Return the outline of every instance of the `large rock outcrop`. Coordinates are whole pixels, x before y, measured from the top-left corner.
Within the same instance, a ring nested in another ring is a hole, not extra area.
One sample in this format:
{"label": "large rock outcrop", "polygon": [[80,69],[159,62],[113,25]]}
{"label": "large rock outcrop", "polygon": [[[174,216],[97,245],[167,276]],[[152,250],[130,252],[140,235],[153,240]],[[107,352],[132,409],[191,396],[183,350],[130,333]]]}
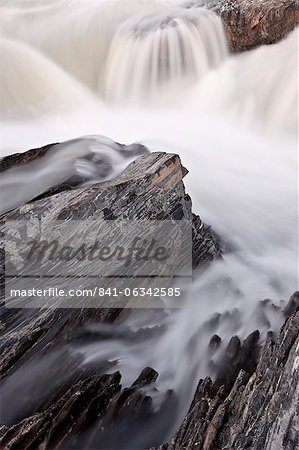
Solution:
{"label": "large rock outcrop", "polygon": [[[158,391],[156,384],[158,374],[152,368],[145,368],[133,384],[124,388],[121,384],[121,376],[114,362],[104,360],[95,366],[82,364],[82,354],[70,353],[70,346],[81,340],[80,330],[88,323],[116,323],[124,312],[118,308],[36,309],[8,309],[1,305],[1,373],[3,384],[3,404],[0,431],[0,444],[3,449],[106,449],[158,448],[162,450],[261,450],[296,450],[299,438],[298,419],[299,389],[299,320],[298,303],[299,293],[294,293],[284,311],[286,320],[277,337],[270,333],[264,345],[260,346],[258,329],[241,342],[238,336],[233,336],[214,369],[215,380],[208,378],[199,381],[191,406],[180,428],[170,442],[158,447],[166,439],[173,424],[173,414],[178,406],[175,393]],[[1,221],[22,218],[41,217],[49,220],[78,218],[113,219],[119,218],[173,220],[190,219],[193,224],[193,267],[200,268],[221,255],[217,240],[211,229],[192,213],[190,197],[186,194],[182,179],[187,173],[176,154],[148,153],[141,150],[142,155],[128,166],[125,171],[113,179],[86,185],[82,179],[64,180],[60,186],[53,186],[25,205],[21,205],[1,216]],[[23,155],[13,156],[10,163],[27,165],[36,156],[42,158],[52,146]],[[221,336],[213,335],[208,350],[212,354],[222,346]],[[7,157],[2,163],[3,173],[11,166]],[[92,341],[96,337],[91,333],[84,337]],[[4,282],[2,271],[1,289]],[[145,333],[158,332],[154,329]],[[133,335],[129,339],[139,338]]]}
{"label": "large rock outcrop", "polygon": [[299,17],[298,1],[294,0],[259,0],[255,1],[247,0],[202,0],[202,4],[215,11],[222,18],[226,34],[230,48],[234,51],[240,51],[247,50],[260,45],[271,44],[279,41],[295,28],[298,23]]}
{"label": "large rock outcrop", "polygon": [[[151,369],[145,369],[131,387],[122,389],[120,374],[116,371],[108,376],[114,369],[107,360],[95,368],[82,365],[80,357],[70,356],[69,345],[79,339],[81,327],[91,322],[114,323],[122,312],[120,308],[24,309],[8,309],[1,305],[1,374],[4,387],[1,434],[1,449],[64,448],[119,448],[120,442],[123,449],[130,448],[131,436],[136,435],[136,443],[144,423],[152,423],[157,432],[159,425],[156,420],[150,394],[146,394],[146,387],[155,381],[157,374]],[[217,240],[212,230],[193,214],[191,200],[184,190],[183,178],[188,172],[182,167],[179,156],[172,154],[144,152],[141,148],[143,154],[133,162],[117,177],[106,181],[86,184],[82,179],[65,180],[58,186],[51,186],[32,200],[9,211],[1,216],[2,225],[6,220],[40,218],[48,221],[92,218],[100,220],[128,219],[190,220],[193,224],[193,266],[199,268],[221,255]],[[43,157],[57,146],[48,147],[5,158],[0,164],[3,173],[13,167],[23,167]],[[175,397],[170,393],[159,393],[155,388],[155,397],[161,396],[161,406],[169,409]],[[149,437],[148,444],[155,445],[160,442],[165,431],[161,430],[161,435],[156,434],[156,438]],[[16,395],[20,381],[25,383],[28,394]],[[2,290],[5,284],[2,271]]]}
{"label": "large rock outcrop", "polygon": [[[190,197],[186,193],[182,180],[188,171],[182,167],[179,156],[162,153],[147,153],[129,165],[121,175],[111,180],[90,186],[78,187],[64,189],[64,185],[58,189],[58,193],[51,194],[54,188],[37,199],[11,211],[2,216],[2,224],[7,220],[37,218],[48,220],[91,219],[107,220],[122,219],[160,219],[177,220],[186,219],[193,220],[193,266],[197,267],[219,257],[220,251],[216,237],[210,228],[203,224],[200,218],[192,214]],[[8,309],[2,311],[3,316],[1,345],[2,353],[2,376],[12,371],[15,365],[19,365],[29,358],[34,349],[39,346],[41,352],[46,347],[62,339],[71,339],[80,323],[93,318],[97,320],[113,320],[119,313],[119,309],[75,309],[63,310],[44,309],[36,311]],[[33,153],[29,155],[25,153],[22,160],[12,155],[12,161],[18,160],[22,165]],[[16,327],[16,323],[22,319],[22,328]],[[3,163],[8,166],[9,162],[6,158]],[[36,155],[45,152],[42,148]]]}

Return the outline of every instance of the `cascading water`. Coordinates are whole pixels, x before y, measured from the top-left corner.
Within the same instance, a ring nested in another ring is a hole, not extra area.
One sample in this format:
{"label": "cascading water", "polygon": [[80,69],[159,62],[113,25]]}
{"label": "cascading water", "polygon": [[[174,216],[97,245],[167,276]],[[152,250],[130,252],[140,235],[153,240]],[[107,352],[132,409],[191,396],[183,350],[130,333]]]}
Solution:
{"label": "cascading water", "polygon": [[[142,99],[148,94],[155,94],[161,83],[180,81],[184,78],[187,83],[194,82],[212,68],[216,67],[226,56],[227,50],[223,29],[220,19],[212,12],[197,9],[191,11],[180,8],[173,2],[150,0],[134,1],[106,0],[82,2],[74,0],[62,2],[54,2],[44,9],[37,6],[21,9],[4,7],[0,19],[1,29],[0,36],[21,40],[45,54],[54,62],[95,91],[109,100]],[[55,69],[44,67],[43,73]]]}
{"label": "cascading water", "polygon": [[[297,247],[297,107],[294,98],[296,87],[297,57],[294,52],[296,31],[281,43],[229,57],[221,23],[214,14],[199,8],[190,8],[192,2],[174,1],[100,0],[0,1],[1,54],[5,63],[0,73],[1,89],[0,110],[1,154],[14,153],[58,141],[73,139],[81,135],[106,135],[115,141],[129,143],[139,140],[153,150],[177,152],[190,172],[186,179],[186,187],[192,198],[194,211],[220,235],[230,249],[221,261],[214,264],[193,284],[194,304],[192,308],[158,314],[149,310],[122,320],[117,331],[109,328],[110,339],[72,344],[69,350],[83,364],[97,364],[105,358],[121,371],[125,385],[131,383],[145,366],[150,365],[158,371],[160,388],[175,389],[179,402],[171,427],[177,426],[188,406],[198,378],[209,372],[206,347],[212,333],[217,333],[226,341],[235,333],[242,338],[258,327],[261,331],[263,340],[268,329],[276,330],[280,323],[280,313],[270,308],[261,308],[260,301],[267,298],[278,304],[295,290],[298,284]],[[36,184],[27,187],[22,176],[17,181],[15,172],[1,178],[0,186],[20,203],[47,189],[75,163],[68,151],[82,157],[75,140],[45,168],[46,179],[34,173]],[[4,394],[12,416],[18,415],[19,401],[12,401],[17,392],[34,396],[33,384],[38,381],[47,389],[47,381],[40,380],[40,374],[52,361],[34,361],[4,385]],[[157,327],[160,331],[145,339],[128,340],[120,331],[128,329],[135,333]],[[96,139],[97,151],[115,152],[114,143]],[[213,329],[207,330],[206,322],[217,313],[222,315]],[[92,150],[94,138],[85,139],[84,154]],[[2,211],[14,206],[11,200],[1,200]],[[146,439],[143,429],[137,440],[141,448]],[[101,334],[107,329],[98,325],[92,331]],[[168,99],[162,106],[160,100],[166,90]],[[151,110],[146,110],[143,103],[151,100]],[[172,432],[168,427],[163,435],[164,440]],[[134,102],[134,108],[120,106]]]}
{"label": "cascading water", "polygon": [[[46,156],[40,160],[34,161],[26,165],[26,167],[13,167],[5,171],[0,178],[0,215],[19,206],[37,197],[48,190],[76,176],[80,181],[75,184],[91,183],[95,181],[104,181],[112,178],[118,175],[124,170],[126,166],[140,155],[147,151],[142,145],[136,144],[129,146],[125,146],[117,143],[105,137],[97,136],[86,136],[80,139],[74,139],[69,141],[54,145],[51,154]],[[28,176],[32,182],[28,185]]]}
{"label": "cascading water", "polygon": [[174,89],[173,83],[178,82],[190,85],[203,76],[210,70],[220,64],[227,52],[222,26],[219,18],[210,12],[202,10],[199,14],[181,14],[177,17],[157,14],[146,17],[137,17],[123,24],[113,39],[110,49],[104,77],[104,95],[106,99],[119,102],[131,100],[136,103],[142,99],[149,99],[154,98],[157,102],[157,90],[162,94],[162,89]]}
{"label": "cascading water", "polygon": [[2,69],[0,75],[0,115],[2,118],[29,115],[43,114],[43,111],[55,113],[57,108],[61,111],[71,111],[80,104],[86,104],[86,99],[93,100],[87,89],[85,89],[74,79],[69,76],[58,66],[50,61],[37,51],[31,47],[23,43],[9,39],[0,39],[0,57],[2,65]]}
{"label": "cascading water", "polygon": [[[263,46],[255,50],[250,51],[233,58],[229,58],[218,71],[205,78],[203,82],[198,84],[196,96],[192,90],[188,107],[204,111],[217,111],[230,115],[233,119],[243,118],[245,123],[254,120],[260,123],[262,129],[268,128],[284,130],[296,134],[298,129],[298,110],[297,106],[298,78],[298,33],[296,29],[283,41],[273,46]],[[280,64],[276,64],[279,58]]]}

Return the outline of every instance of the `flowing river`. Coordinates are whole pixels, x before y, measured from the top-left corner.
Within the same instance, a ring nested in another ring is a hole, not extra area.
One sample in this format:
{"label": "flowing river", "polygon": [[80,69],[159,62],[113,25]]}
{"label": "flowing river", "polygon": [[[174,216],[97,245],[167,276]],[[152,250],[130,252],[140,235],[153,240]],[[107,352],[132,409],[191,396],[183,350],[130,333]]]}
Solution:
{"label": "flowing river", "polygon": [[[185,180],[186,189],[193,201],[193,210],[219,234],[229,249],[222,261],[213,263],[203,275],[193,282],[193,307],[161,315],[148,311],[128,319],[121,325],[134,331],[161,325],[164,331],[146,340],[129,341],[118,335],[102,342],[75,344],[70,351],[84,356],[84,364],[95,364],[104,359],[116,362],[126,385],[131,383],[145,366],[151,366],[159,372],[158,385],[163,389],[174,389],[179,399],[178,410],[170,428],[165,429],[165,440],[176,429],[189,406],[198,379],[209,374],[205,353],[210,336],[204,333],[204,324],[215,314],[226,314],[230,320],[220,320],[216,332],[226,341],[235,333],[244,338],[258,327],[263,341],[268,330],[277,330],[283,318],[271,308],[261,313],[259,301],[270,298],[277,306],[298,288],[298,168],[297,145],[297,31],[293,32],[284,40],[274,45],[261,47],[241,54],[230,55],[221,20],[212,12],[202,7],[200,1],[158,0],[0,0],[0,156],[84,136],[100,135],[125,144],[140,142],[151,150],[178,153],[189,173]],[[0,177],[0,209],[4,211],[32,198],[57,181],[57,173],[67,169],[79,152],[75,143],[69,144],[67,161],[60,153],[43,172],[43,178],[34,173],[21,177],[15,172]],[[29,393],[40,372],[32,367],[5,389],[8,400],[18,392]],[[113,143],[100,137],[97,146],[113,151]],[[146,441],[146,436],[137,436],[136,441],[141,447]],[[86,152],[95,141],[86,139]]]}

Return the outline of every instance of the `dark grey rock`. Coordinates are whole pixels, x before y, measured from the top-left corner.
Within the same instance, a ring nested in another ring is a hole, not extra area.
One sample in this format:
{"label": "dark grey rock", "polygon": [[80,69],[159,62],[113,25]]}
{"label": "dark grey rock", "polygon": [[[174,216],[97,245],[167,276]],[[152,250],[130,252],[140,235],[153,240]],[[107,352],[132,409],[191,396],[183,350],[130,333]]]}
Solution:
{"label": "dark grey rock", "polygon": [[241,345],[234,337],[229,346],[229,356],[236,358],[239,362],[238,370],[227,379],[223,379],[225,384],[219,387],[219,382],[214,383],[211,379],[200,380],[199,384],[189,411],[181,427],[169,444],[164,444],[158,450],[180,450],[184,448],[188,450],[246,450],[278,450],[282,449],[293,450],[298,449],[299,425],[298,419],[299,410],[299,312],[294,312],[286,321],[276,339],[270,333],[266,342],[259,352],[259,357],[255,363],[253,358],[248,368],[248,355],[256,354],[254,350],[258,340],[259,332],[253,332]]}
{"label": "dark grey rock", "polygon": [[288,317],[295,313],[299,311],[299,293],[297,290],[291,297],[287,305],[286,306],[284,311],[285,317]]}
{"label": "dark grey rock", "polygon": [[[69,346],[84,338],[79,332],[85,325],[101,322],[113,323],[121,313],[119,308],[63,309],[32,309],[27,310],[2,308],[1,343],[1,372],[3,379],[3,400],[6,406],[2,412],[1,449],[63,448],[76,449],[105,448],[119,448],[119,441],[123,450],[131,450],[132,441],[137,448],[148,434],[148,446],[157,445],[165,438],[165,431],[173,422],[172,412],[177,408],[175,395],[170,392],[160,393],[154,386],[158,374],[152,368],[145,368],[131,387],[122,389],[119,374],[105,375],[105,371],[112,370],[113,364],[103,361],[96,367],[82,365],[79,356],[69,356]],[[130,164],[125,171],[113,179],[90,184],[82,183],[70,187],[63,184],[43,193],[37,198],[2,215],[2,224],[5,220],[39,218],[51,221],[83,218],[104,219],[143,219],[176,220],[189,219],[193,224],[193,266],[199,270],[214,259],[220,257],[220,251],[216,237],[210,227],[206,226],[198,216],[193,215],[191,199],[186,193],[182,179],[187,173],[177,155],[161,153],[146,153]],[[19,168],[45,155],[52,147],[45,148],[7,158],[1,163],[5,170],[10,170],[11,166],[17,164]],[[152,397],[159,400],[162,417],[168,418],[160,422],[155,412]],[[124,151],[143,152],[143,148],[136,150],[135,146]],[[154,434],[147,433],[149,428],[156,430]]]}

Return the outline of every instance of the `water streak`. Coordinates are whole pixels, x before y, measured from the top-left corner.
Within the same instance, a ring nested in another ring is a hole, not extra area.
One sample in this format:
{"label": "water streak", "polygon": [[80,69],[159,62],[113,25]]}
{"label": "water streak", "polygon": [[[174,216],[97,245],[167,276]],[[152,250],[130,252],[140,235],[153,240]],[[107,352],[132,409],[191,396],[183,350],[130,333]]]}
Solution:
{"label": "water streak", "polygon": [[137,17],[121,26],[113,39],[109,53],[104,79],[104,95],[106,99],[119,102],[131,100],[136,103],[142,99],[157,101],[158,95],[165,95],[165,89],[173,90],[176,82],[188,86],[204,76],[208,71],[218,66],[228,54],[222,25],[220,20],[215,14],[204,10],[193,14],[182,13],[177,16],[161,15],[161,17],[157,14],[146,17]]}

